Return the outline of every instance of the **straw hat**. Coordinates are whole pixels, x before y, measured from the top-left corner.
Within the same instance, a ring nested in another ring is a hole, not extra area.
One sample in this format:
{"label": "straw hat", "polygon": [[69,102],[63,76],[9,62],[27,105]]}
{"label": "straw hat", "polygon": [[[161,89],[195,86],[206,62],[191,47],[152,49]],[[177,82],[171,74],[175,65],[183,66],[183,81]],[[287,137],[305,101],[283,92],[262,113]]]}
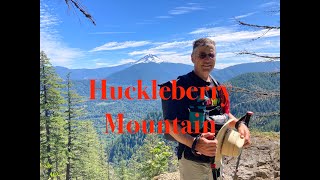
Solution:
{"label": "straw hat", "polygon": [[240,133],[228,127],[229,123],[235,119],[230,119],[225,123],[219,131],[216,138],[218,141],[217,154],[216,152],[215,160],[216,168],[218,168],[223,165],[222,162],[222,156],[227,156],[236,157],[240,155],[242,147],[243,147],[244,143],[244,138],[240,138]]}

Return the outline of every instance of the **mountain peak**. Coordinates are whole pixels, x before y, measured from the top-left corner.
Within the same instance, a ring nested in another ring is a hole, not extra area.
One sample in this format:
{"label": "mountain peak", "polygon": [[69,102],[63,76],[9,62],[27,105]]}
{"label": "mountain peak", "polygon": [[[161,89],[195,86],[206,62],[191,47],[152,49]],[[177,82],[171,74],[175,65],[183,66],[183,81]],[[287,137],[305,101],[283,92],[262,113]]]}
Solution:
{"label": "mountain peak", "polygon": [[147,54],[147,55],[138,60],[139,61],[134,62],[134,64],[145,63],[153,62],[156,63],[161,63],[165,61],[161,59],[155,55],[151,54]]}

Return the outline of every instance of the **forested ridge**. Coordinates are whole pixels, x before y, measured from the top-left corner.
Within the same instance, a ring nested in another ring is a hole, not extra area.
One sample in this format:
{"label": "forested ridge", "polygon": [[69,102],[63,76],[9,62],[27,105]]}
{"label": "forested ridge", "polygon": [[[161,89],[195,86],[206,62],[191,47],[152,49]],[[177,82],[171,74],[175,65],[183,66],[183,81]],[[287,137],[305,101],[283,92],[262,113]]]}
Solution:
{"label": "forested ridge", "polygon": [[277,132],[280,131],[280,73],[275,73],[269,72],[267,73],[246,73],[231,79],[228,83],[235,87],[240,87],[252,92],[260,92],[257,94],[252,93],[236,92],[231,92],[230,95],[231,105],[231,109],[232,113],[239,117],[240,117],[246,113],[246,111],[252,111],[256,114],[252,118],[250,125],[251,128],[262,131],[273,131]]}
{"label": "forested ridge", "polygon": [[[114,121],[119,113],[123,113],[125,123],[131,120],[139,121],[144,120],[162,120],[161,100],[129,100],[125,99],[117,100],[102,100],[98,98],[102,95],[97,91],[95,100],[89,100],[90,80],[83,80],[71,81],[68,77],[58,77],[45,53],[41,51],[40,56],[40,142],[41,146],[40,153],[40,175],[41,179],[137,179],[149,179],[163,172],[169,172],[177,170],[177,159],[175,155],[176,142],[164,140],[162,135],[137,133],[138,134],[128,134],[106,133],[106,113],[112,114]],[[249,110],[255,113],[251,122],[251,128],[262,131],[280,131],[280,116],[262,116],[262,114],[270,112],[280,112],[280,102],[279,97],[265,98],[257,98],[249,93],[234,92],[230,91],[231,112],[239,118]],[[254,91],[280,91],[280,74],[260,73],[247,73],[238,76],[226,82],[235,87],[239,87]],[[147,92],[151,94],[151,88],[147,88]],[[108,86],[118,86],[115,84],[108,84]]]}

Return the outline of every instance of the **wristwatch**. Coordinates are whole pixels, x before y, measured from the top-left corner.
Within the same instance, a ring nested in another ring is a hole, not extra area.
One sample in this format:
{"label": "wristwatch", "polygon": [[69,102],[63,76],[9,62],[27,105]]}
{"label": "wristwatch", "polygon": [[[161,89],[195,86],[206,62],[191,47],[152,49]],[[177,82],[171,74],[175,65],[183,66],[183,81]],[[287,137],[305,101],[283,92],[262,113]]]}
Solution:
{"label": "wristwatch", "polygon": [[196,145],[199,140],[201,136],[201,134],[200,134],[196,136],[192,144],[191,151],[193,154],[193,155],[198,156],[200,155],[196,153],[197,151],[195,149]]}

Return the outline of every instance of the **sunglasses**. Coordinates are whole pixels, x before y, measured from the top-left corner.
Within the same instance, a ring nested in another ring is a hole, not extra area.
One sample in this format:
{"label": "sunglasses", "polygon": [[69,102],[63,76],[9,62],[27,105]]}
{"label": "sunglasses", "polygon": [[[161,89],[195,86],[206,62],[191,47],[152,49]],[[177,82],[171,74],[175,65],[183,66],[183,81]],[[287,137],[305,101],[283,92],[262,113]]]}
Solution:
{"label": "sunglasses", "polygon": [[205,59],[207,56],[212,59],[215,57],[214,53],[208,53],[210,54],[203,53],[201,53],[197,56],[201,59]]}

